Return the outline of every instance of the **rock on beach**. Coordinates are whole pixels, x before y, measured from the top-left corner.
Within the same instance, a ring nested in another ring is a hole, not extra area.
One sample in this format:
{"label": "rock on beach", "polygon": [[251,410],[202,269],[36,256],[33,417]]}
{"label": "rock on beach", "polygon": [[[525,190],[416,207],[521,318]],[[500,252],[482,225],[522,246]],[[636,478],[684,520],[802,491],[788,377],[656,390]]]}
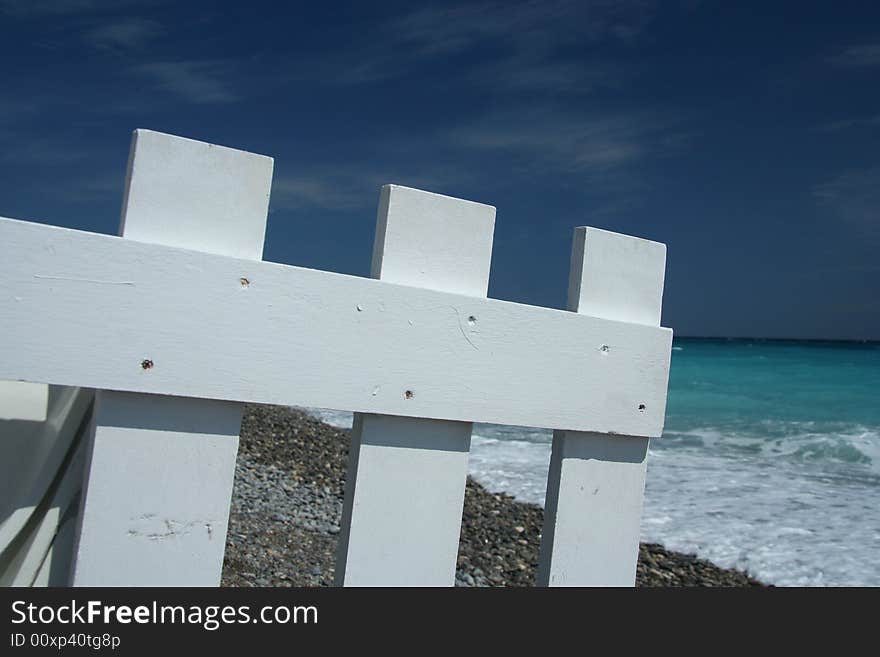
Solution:
{"label": "rock on beach", "polygon": [[[242,426],[222,581],[223,586],[328,586],[333,583],[335,555],[348,459],[349,433],[326,424],[300,410],[285,407],[248,405]],[[490,492],[469,477],[466,490],[456,576],[457,586],[533,586],[543,520],[543,509],[536,505],[519,502],[507,494]],[[746,573],[720,567],[691,555],[674,552],[655,544],[641,544],[637,572],[637,586],[762,586]]]}

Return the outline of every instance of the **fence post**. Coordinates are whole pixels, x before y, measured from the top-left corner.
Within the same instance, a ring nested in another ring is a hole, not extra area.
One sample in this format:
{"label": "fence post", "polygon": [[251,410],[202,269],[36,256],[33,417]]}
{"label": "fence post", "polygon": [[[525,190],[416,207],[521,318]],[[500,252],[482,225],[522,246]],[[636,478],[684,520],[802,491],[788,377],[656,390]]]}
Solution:
{"label": "fence post", "polygon": [[[454,583],[472,423],[364,414],[355,414],[336,569],[336,584],[347,586],[450,586]],[[487,295],[495,212],[494,207],[403,187],[386,185],[381,192],[371,276],[395,283],[481,297]],[[458,317],[463,333],[479,331],[479,318]],[[395,390],[382,393],[378,386],[378,394],[399,394],[408,399],[430,392],[421,390]],[[365,313],[382,312],[382,308],[358,308]],[[445,312],[459,312],[451,306]]]}
{"label": "fence post", "polygon": [[[649,438],[645,437],[564,431],[554,431],[545,505],[545,517],[537,579],[539,586],[632,586],[635,582]],[[575,230],[571,262],[568,303],[569,310],[604,318],[654,326],[660,325],[666,249],[664,244],[581,226]],[[598,349],[609,358],[615,358],[615,344],[584,345],[584,349]],[[649,409],[640,404],[638,411],[663,413],[666,409]]]}
{"label": "fence post", "polygon": [[[71,581],[74,586],[217,586],[220,581],[242,410],[240,403],[107,391],[97,392]],[[261,261],[273,165],[272,158],[140,129],[133,134],[120,231],[124,238]],[[164,363],[151,357],[151,349],[161,346],[167,335],[130,335],[131,341],[143,345],[143,360],[130,364],[147,376]],[[248,285],[260,285],[243,274],[229,283],[229,295],[247,294]],[[198,256],[193,256],[193,276],[198,276]],[[175,281],[168,281],[168,295],[175,295]]]}

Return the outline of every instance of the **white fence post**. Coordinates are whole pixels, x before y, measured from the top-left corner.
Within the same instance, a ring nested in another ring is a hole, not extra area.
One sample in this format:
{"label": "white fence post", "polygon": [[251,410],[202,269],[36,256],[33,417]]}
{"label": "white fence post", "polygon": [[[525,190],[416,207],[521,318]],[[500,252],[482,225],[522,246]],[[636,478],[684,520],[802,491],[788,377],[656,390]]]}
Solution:
{"label": "white fence post", "polygon": [[[472,423],[356,413],[354,424],[336,569],[336,584],[347,586],[393,585],[450,586],[454,583]],[[485,298],[488,286],[495,213],[493,207],[403,187],[386,185],[381,193],[371,275],[384,281]],[[377,379],[373,396],[397,395],[406,400],[429,397],[434,391],[416,386],[401,389]],[[458,314],[458,327],[467,340],[479,333],[481,318],[465,314],[452,305],[437,311]],[[362,315],[382,314],[385,308],[381,304],[357,307]],[[388,322],[402,322],[404,318],[388,316]]]}
{"label": "white fence post", "polygon": [[[635,582],[639,543],[641,514],[649,441],[647,437],[555,430],[554,435],[545,506],[545,517],[537,581],[540,586],[632,586]],[[654,326],[660,325],[666,249],[663,244],[582,226],[575,231],[570,274],[568,308],[574,312],[626,322]],[[610,339],[602,344],[585,344],[582,348],[598,350],[609,359],[615,359],[622,350]],[[635,413],[665,415],[665,408],[654,408],[650,403],[639,403]],[[613,382],[608,381],[608,395],[616,394]]]}
{"label": "white fence post", "polygon": [[[672,333],[659,325],[665,263],[665,245],[589,228],[575,230],[568,312],[486,299],[495,213],[493,207],[397,186],[382,188],[371,279],[261,262],[272,167],[271,158],[147,131],[136,131],[129,164],[120,238],[0,218],[0,334],[15,338],[0,341],[0,380],[51,383],[49,388],[18,383],[0,386],[2,454],[27,446],[27,469],[3,462],[1,529],[0,580],[11,583],[56,584],[63,581],[73,551],[70,581],[75,585],[217,585],[220,578],[243,402],[300,405],[356,411],[337,566],[337,583],[348,585],[452,585],[454,579],[472,421],[556,428],[547,492],[546,517],[537,581],[544,585],[630,585],[634,582],[648,439],[662,434]],[[85,473],[82,505],[74,526],[79,460]],[[56,386],[73,386],[52,402]],[[89,415],[90,389],[99,390]]]}
{"label": "white fence post", "polygon": [[[78,586],[162,585],[217,586],[220,580],[242,409],[241,403],[121,392],[102,391],[97,394],[83,500],[78,525],[72,584]],[[128,239],[261,261],[273,165],[272,158],[140,129],[133,136],[120,231]],[[131,343],[142,345],[142,358],[130,365],[146,378],[166,365],[150,349],[165,347],[167,335],[126,333]],[[245,272],[228,281],[229,294],[247,294],[249,285],[260,285]],[[199,256],[193,253],[191,275],[199,276]],[[178,280],[167,280],[167,296],[173,298]]]}

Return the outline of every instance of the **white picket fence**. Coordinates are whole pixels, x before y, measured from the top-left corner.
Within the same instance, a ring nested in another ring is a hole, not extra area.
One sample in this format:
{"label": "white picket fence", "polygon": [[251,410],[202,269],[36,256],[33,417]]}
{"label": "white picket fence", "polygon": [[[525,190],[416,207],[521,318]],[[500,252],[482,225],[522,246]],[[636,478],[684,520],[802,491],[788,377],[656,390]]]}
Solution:
{"label": "white picket fence", "polygon": [[344,585],[453,585],[473,421],[552,428],[554,433],[538,579],[541,585],[633,585],[649,438],[662,434],[672,333],[659,325],[665,265],[665,245],[591,228],[575,229],[567,312],[487,299],[495,211],[494,207],[394,185],[382,187],[370,279],[263,262],[262,255],[273,166],[272,158],[140,129],[132,142],[119,237],[0,218],[0,380],[0,458],[0,582],[6,585],[159,585],[216,586],[220,581],[243,403],[281,404],[356,411],[337,565],[337,583]]}

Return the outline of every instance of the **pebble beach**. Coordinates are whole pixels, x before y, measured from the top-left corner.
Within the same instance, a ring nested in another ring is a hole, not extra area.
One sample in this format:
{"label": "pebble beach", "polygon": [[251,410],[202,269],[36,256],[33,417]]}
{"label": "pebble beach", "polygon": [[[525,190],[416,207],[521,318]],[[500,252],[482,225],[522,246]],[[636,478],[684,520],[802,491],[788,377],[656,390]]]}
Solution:
{"label": "pebble beach", "polygon": [[[329,586],[333,583],[335,557],[348,459],[349,432],[326,424],[300,410],[270,406],[248,406],[243,419],[222,580],[223,586]],[[490,492],[469,477],[466,490],[456,576],[456,586],[533,586],[543,520],[543,509],[538,505],[523,503],[504,493]],[[721,568],[708,561],[669,550],[657,544],[643,543],[640,547],[636,586],[762,586],[760,582],[737,570]]]}

